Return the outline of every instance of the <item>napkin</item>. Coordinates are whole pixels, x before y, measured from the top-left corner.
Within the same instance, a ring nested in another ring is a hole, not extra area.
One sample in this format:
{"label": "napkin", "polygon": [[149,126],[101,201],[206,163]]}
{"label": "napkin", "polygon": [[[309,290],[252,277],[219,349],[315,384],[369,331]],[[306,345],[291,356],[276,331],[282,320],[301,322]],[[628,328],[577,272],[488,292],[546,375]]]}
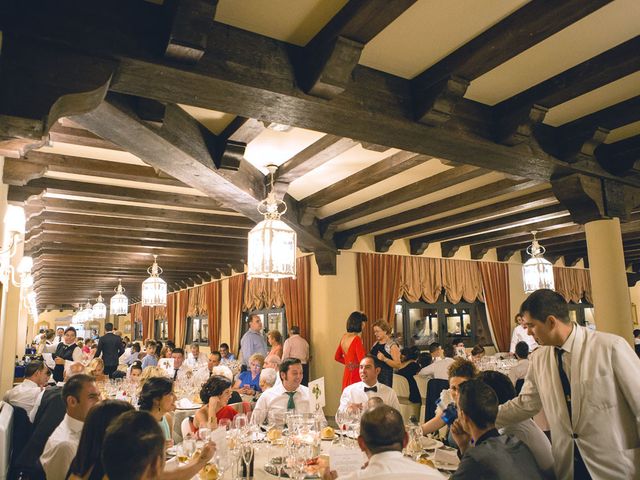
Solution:
{"label": "napkin", "polygon": [[189,409],[198,407],[190,400],[191,399],[186,398],[182,398],[176,404],[178,408],[183,409]]}
{"label": "napkin", "polygon": [[460,463],[460,459],[458,458],[456,450],[452,450],[436,449],[435,452],[434,460],[437,462],[445,463],[453,465],[457,465]]}

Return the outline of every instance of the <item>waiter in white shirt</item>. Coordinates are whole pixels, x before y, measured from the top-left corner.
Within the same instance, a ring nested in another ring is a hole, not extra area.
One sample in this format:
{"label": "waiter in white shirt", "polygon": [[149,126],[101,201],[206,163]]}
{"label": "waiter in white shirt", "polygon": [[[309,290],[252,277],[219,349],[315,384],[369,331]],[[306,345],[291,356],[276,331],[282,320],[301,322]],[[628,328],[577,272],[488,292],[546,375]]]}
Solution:
{"label": "waiter in white shirt", "polygon": [[624,339],[615,335],[591,330],[572,323],[569,318],[568,307],[562,296],[550,290],[538,290],[530,295],[521,307],[528,329],[541,346],[529,358],[530,364],[520,396],[501,405],[496,423],[500,427],[522,421],[532,416],[543,408],[551,426],[552,450],[555,462],[555,472],[558,479],[589,479],[640,478],[640,360]]}
{"label": "waiter in white shirt", "polygon": [[378,382],[378,376],[381,369],[378,364],[379,361],[371,354],[366,354],[360,362],[359,367],[359,374],[362,381],[350,385],[345,388],[341,396],[339,410],[354,410],[361,411],[366,408],[368,400],[372,397],[378,397],[386,404],[398,410],[400,406],[397,395],[393,389],[385,385]]}
{"label": "waiter in white shirt", "polygon": [[303,368],[300,360],[296,358],[288,358],[283,360],[280,366],[279,375],[281,379],[281,383],[276,383],[273,387],[262,393],[257,402],[252,415],[252,420],[258,425],[262,424],[267,417],[268,412],[276,410],[284,412],[294,410],[298,413],[311,413],[311,405],[309,389],[301,384],[303,376]]}
{"label": "waiter in white shirt", "polygon": [[523,341],[527,343],[529,347],[529,352],[533,352],[538,346],[538,344],[533,336],[529,334],[522,314],[518,313],[515,317],[516,326],[513,331],[512,336],[510,347],[510,353],[515,353],[515,348],[518,342]]}

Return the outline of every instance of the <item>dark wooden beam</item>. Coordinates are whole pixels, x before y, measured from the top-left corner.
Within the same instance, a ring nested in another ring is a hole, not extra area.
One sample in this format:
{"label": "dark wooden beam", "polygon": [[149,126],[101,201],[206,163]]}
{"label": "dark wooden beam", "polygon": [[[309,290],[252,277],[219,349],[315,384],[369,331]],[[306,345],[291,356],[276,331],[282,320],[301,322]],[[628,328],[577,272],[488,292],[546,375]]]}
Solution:
{"label": "dark wooden beam", "polygon": [[245,153],[246,146],[265,130],[265,124],[258,120],[238,116],[216,137],[215,147],[216,165],[220,168],[235,170],[239,168]]}
{"label": "dark wooden beam", "polygon": [[471,166],[465,165],[450,169],[410,184],[354,206],[345,210],[336,213],[321,220],[321,229],[326,230],[334,226],[348,222],[401,204],[437,191],[445,189],[487,174],[487,170]]}
{"label": "dark wooden beam", "polygon": [[567,0],[556,2],[551,6],[544,0],[533,0],[468,42],[414,78],[412,84],[416,98],[416,117],[420,122],[432,125],[438,125],[448,120],[453,112],[457,103],[464,95],[470,82],[556,33],[607,4],[609,0]]}
{"label": "dark wooden beam", "polygon": [[550,190],[543,190],[506,200],[460,213],[448,216],[388,232],[375,236],[375,247],[377,252],[387,252],[395,240],[438,231],[444,229],[465,225],[486,219],[494,218],[544,206],[557,202]]}
{"label": "dark wooden beam", "polygon": [[621,175],[629,172],[640,158],[640,135],[636,135],[613,143],[600,145],[596,150],[596,156],[601,166],[607,170]]}
{"label": "dark wooden beam", "polygon": [[414,4],[416,0],[399,0],[392,2],[381,0],[354,0],[348,2],[306,46],[295,58],[297,69],[297,79],[302,87],[308,94],[327,99],[331,99],[342,93],[346,89],[354,69],[358,63],[364,45],[372,39],[405,11]]}
{"label": "dark wooden beam", "polygon": [[335,234],[335,241],[338,248],[350,249],[358,236],[397,226],[441,213],[458,208],[465,207],[489,198],[514,192],[525,190],[537,185],[537,181],[529,181],[506,179],[467,191],[461,194],[408,210],[402,213],[364,224]]}
{"label": "dark wooden beam", "polygon": [[169,35],[165,51],[165,56],[175,61],[190,64],[196,64],[205,52],[207,43],[207,31],[214,18],[218,0],[166,0],[164,4],[169,22]]}
{"label": "dark wooden beam", "polygon": [[62,125],[58,121],[49,131],[49,138],[50,142],[61,143],[98,148],[121,151],[122,149],[116,145],[103,139],[96,135],[86,130]]}
{"label": "dark wooden beam", "polygon": [[159,258],[178,257],[183,257],[193,261],[227,260],[230,261],[243,262],[246,257],[246,251],[237,253],[220,251],[216,249],[206,250],[200,250],[180,248],[161,248],[138,246],[118,246],[116,249],[107,245],[81,245],[50,244],[39,246],[35,249],[29,249],[29,253],[33,257],[49,253],[53,254],[58,253],[66,254],[73,251],[79,253],[84,252],[87,254],[100,252],[114,255],[124,253],[150,258],[152,254],[157,254]]}

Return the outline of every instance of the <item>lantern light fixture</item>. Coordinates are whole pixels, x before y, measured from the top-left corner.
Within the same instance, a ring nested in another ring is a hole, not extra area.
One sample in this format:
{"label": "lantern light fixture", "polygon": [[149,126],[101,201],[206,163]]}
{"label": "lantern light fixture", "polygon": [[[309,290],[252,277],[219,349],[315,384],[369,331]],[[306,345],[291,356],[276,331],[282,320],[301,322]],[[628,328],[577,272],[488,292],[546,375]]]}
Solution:
{"label": "lantern light fixture", "polygon": [[257,209],[265,218],[248,233],[248,278],[268,278],[276,280],[296,277],[296,248],[297,244],[296,233],[284,222],[280,218],[287,210],[286,203],[276,198],[274,190],[274,174],[277,168],[275,165],[267,165],[271,176],[270,183],[270,190],[266,198],[259,203]]}
{"label": "lantern light fixture", "polygon": [[142,306],[166,306],[167,298],[167,283],[159,276],[163,270],[157,263],[157,255],[154,255],[154,263],[147,270],[150,276],[142,284]]}
{"label": "lantern light fixture", "polygon": [[539,244],[536,237],[537,231],[532,231],[533,239],[532,243],[526,250],[530,257],[523,266],[523,280],[525,293],[528,294],[540,289],[555,289],[554,281],[553,268],[552,264],[542,256],[545,254],[545,248]]}
{"label": "lantern light fixture", "polygon": [[106,306],[103,302],[104,299],[101,295],[101,291],[99,291],[99,295],[96,300],[96,302],[92,308],[93,318],[96,320],[103,320],[106,318],[106,314],[107,310]]}
{"label": "lantern light fixture", "polygon": [[128,298],[124,295],[125,289],[121,284],[121,279],[118,279],[118,286],[114,288],[115,294],[110,300],[110,315],[123,315],[127,314],[128,310]]}

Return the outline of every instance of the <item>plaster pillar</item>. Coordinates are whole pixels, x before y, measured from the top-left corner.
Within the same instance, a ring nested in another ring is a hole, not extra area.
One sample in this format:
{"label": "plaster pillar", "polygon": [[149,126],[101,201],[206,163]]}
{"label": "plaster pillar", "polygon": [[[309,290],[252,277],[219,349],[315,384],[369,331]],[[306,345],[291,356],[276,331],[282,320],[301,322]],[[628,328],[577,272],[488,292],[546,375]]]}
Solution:
{"label": "plaster pillar", "polygon": [[618,218],[591,221],[585,224],[585,228],[595,315],[596,326],[597,330],[617,334],[633,344],[631,303],[627,282],[620,223]]}

